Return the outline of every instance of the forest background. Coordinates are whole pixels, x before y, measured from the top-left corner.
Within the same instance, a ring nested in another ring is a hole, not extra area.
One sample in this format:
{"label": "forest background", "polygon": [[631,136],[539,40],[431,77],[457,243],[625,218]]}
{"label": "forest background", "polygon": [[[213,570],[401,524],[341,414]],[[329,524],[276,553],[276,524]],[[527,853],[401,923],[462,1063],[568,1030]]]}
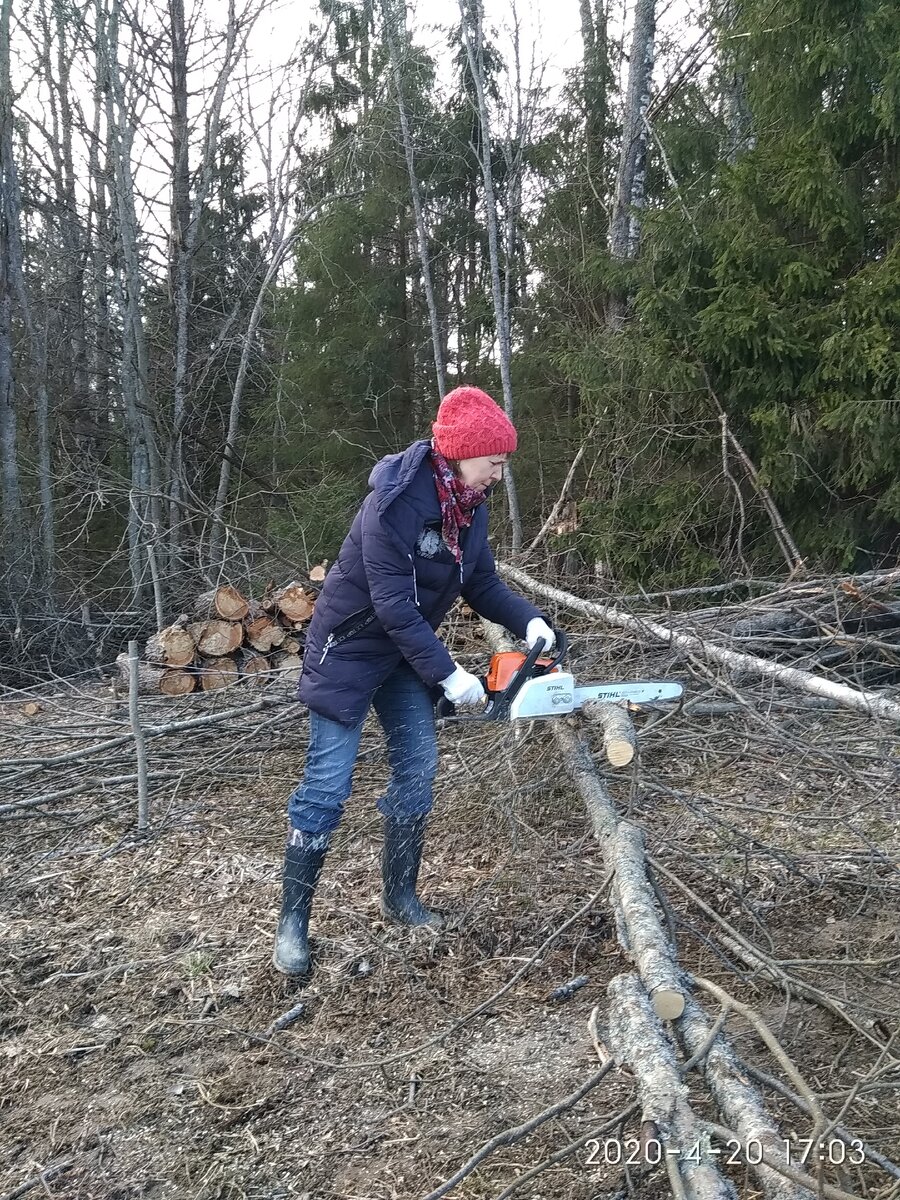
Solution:
{"label": "forest background", "polygon": [[[634,0],[570,0],[581,46],[559,89],[548,87],[534,20],[510,7],[500,31],[475,0],[442,7],[443,31],[423,39],[399,0],[319,0],[292,23],[302,36],[276,66],[261,66],[252,38],[277,8],[267,0],[185,11],[183,0],[0,1],[0,468],[3,508],[0,651],[21,677],[77,662],[100,612],[129,632],[170,621],[202,586],[224,579],[257,594],[273,575],[283,581],[335,556],[377,458],[428,435],[441,392],[465,381],[489,390],[516,421],[520,447],[490,520],[498,553],[562,552],[609,590],[651,589],[797,571],[863,569],[896,560],[900,524],[900,8],[890,0]],[[534,8],[552,32],[556,5]]]}

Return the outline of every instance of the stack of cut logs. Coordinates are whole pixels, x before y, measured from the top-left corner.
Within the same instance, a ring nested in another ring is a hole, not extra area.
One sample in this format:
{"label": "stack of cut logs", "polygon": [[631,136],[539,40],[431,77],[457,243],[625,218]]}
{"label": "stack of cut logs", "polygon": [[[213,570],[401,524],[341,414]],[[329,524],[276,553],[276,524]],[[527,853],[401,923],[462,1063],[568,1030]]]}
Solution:
{"label": "stack of cut logs", "polygon": [[[299,678],[305,627],[314,610],[315,592],[294,581],[281,588],[267,592],[261,601],[248,600],[231,585],[219,586],[196,597],[193,614],[184,614],[149,638],[139,670],[139,690],[143,693],[182,696],[195,690],[213,691],[243,679],[258,685],[274,678],[293,683]],[[120,654],[116,661],[124,679],[128,678],[127,653]],[[318,584],[317,574],[325,575],[320,567],[311,573],[311,580]]]}

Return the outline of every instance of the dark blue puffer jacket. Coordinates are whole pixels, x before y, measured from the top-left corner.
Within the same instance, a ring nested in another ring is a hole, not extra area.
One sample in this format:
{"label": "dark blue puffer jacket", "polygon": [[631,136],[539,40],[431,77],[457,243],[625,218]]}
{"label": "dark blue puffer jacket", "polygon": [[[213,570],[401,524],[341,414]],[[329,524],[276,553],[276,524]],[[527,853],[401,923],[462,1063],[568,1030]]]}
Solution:
{"label": "dark blue puffer jacket", "polygon": [[297,696],[311,710],[352,728],[367,711],[373,692],[404,657],[432,689],[455,670],[453,659],[435,632],[460,594],[477,613],[507,628],[521,639],[531,618],[548,616],[512,590],[499,578],[487,539],[487,503],[477,505],[471,525],[461,530],[462,563],[458,564],[441,538],[441,513],[430,460],[431,441],[423,438],[401,452],[386,456],[373,467],[368,480],[370,488],[325,580],[308,629]]}

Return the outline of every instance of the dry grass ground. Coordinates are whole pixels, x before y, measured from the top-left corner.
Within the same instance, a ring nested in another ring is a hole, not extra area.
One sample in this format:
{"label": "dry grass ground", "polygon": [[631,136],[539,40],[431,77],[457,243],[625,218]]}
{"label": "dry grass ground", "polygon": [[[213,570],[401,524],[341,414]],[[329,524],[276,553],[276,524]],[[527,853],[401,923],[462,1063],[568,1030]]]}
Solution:
{"label": "dry grass ground", "polygon": [[[253,739],[161,739],[150,747],[154,764],[205,753],[209,768],[155,786],[151,836],[135,838],[132,789],[108,789],[2,825],[2,963],[0,967],[0,1194],[75,1198],[190,1197],[196,1200],[383,1200],[425,1198],[491,1138],[568,1095],[599,1067],[587,1022],[612,976],[627,968],[602,895],[543,950],[541,946],[602,887],[605,871],[582,806],[540,721],[517,740],[509,728],[442,731],[439,784],[419,889],[426,900],[459,913],[457,927],[438,934],[386,926],[378,914],[380,819],[374,805],[387,776],[380,729],[370,716],[348,811],[323,873],[312,920],[316,973],[303,988],[282,979],[270,965],[287,797],[302,769],[307,723],[302,709],[286,721],[272,718]],[[675,878],[658,874],[682,963],[749,1004],[765,1019],[828,1112],[886,1156],[898,1157],[898,1061],[877,1048],[898,1031],[898,781],[895,733],[858,716],[800,711],[757,719],[750,714],[643,718],[641,764],[609,784],[620,809],[646,828],[650,852]],[[636,1097],[635,1080],[616,1069],[584,1099],[516,1144],[496,1150],[449,1194],[462,1200],[504,1195],[518,1176],[621,1113]],[[529,1200],[587,1200],[631,1192],[643,1200],[670,1195],[665,1175],[603,1162],[614,1150],[587,1143],[515,1192]],[[664,670],[699,688],[686,666],[646,657],[628,639],[585,632],[578,670],[584,680]],[[794,976],[831,997],[839,1015],[756,976],[726,948],[721,920],[735,927]],[[884,1200],[900,1194],[890,1176],[869,1164],[862,1169],[828,1167],[824,1177],[861,1197]],[[43,732],[108,711],[98,687],[45,703]],[[751,1024],[732,1016],[726,1030],[744,1060],[784,1078]],[[786,1136],[805,1137],[810,1120],[785,1097],[766,1090]],[[281,1033],[265,1034],[273,1019],[302,1000],[304,1014]],[[580,974],[589,982],[564,1003],[551,1000],[552,989]],[[712,1116],[701,1078],[690,1076],[697,1111]],[[753,1181],[729,1167],[739,1197],[756,1197]],[[7,731],[22,727],[18,700],[4,709]],[[483,651],[470,641],[468,665],[483,664]],[[636,1136],[635,1116],[612,1139]],[[30,778],[10,800],[40,790]]]}

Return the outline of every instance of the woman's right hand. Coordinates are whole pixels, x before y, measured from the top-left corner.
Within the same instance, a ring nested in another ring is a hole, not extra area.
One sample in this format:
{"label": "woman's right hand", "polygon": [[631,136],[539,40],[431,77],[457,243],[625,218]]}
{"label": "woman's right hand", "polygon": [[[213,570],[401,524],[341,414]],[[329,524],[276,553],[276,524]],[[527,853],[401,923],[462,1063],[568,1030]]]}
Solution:
{"label": "woman's right hand", "polygon": [[480,680],[474,675],[457,666],[452,674],[439,683],[442,688],[447,699],[457,705],[473,705],[480,704],[485,698],[485,691]]}

